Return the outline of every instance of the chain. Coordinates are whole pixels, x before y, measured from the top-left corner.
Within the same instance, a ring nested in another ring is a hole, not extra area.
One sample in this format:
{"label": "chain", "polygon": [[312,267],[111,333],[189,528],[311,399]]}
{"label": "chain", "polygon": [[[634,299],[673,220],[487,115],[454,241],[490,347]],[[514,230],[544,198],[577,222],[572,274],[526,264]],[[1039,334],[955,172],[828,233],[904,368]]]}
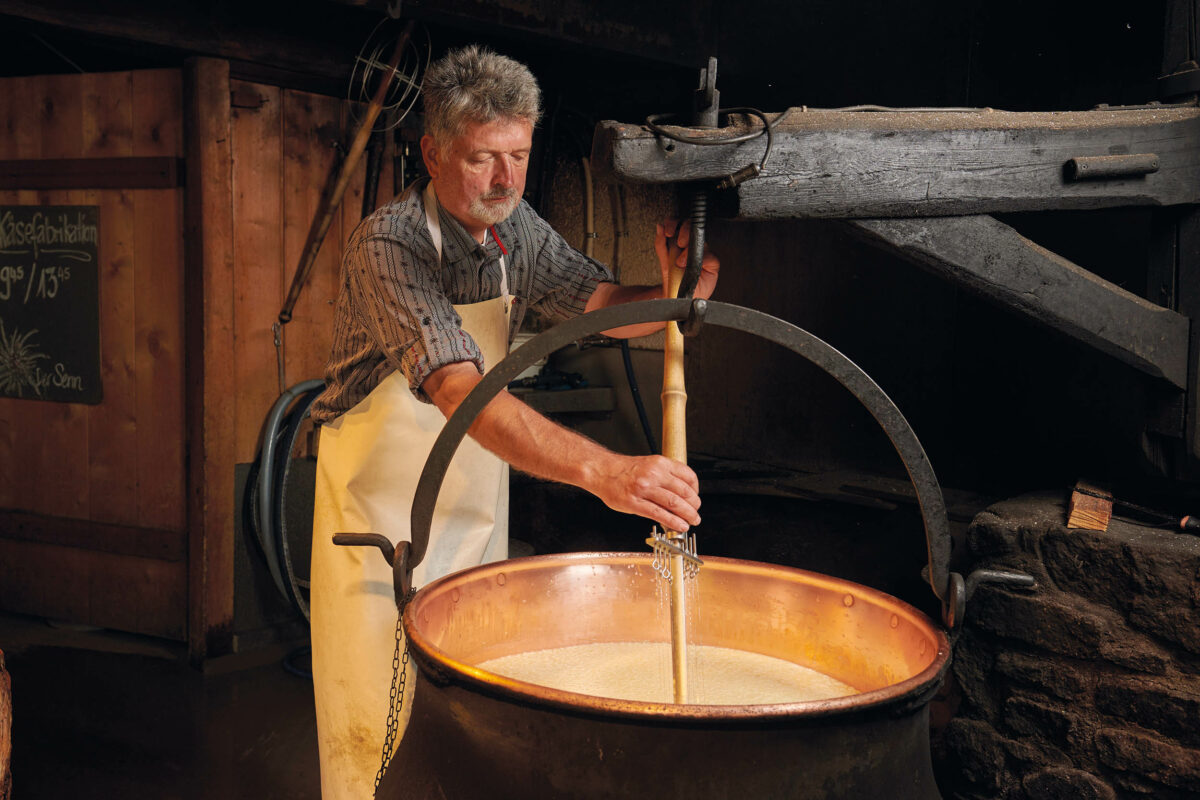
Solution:
{"label": "chain", "polygon": [[402,612],[397,617],[396,632],[396,640],[392,663],[393,671],[390,693],[386,732],[381,759],[381,764],[375,779],[375,789],[377,790],[391,759],[396,742],[400,718],[403,707],[409,659],[408,639],[403,635]]}

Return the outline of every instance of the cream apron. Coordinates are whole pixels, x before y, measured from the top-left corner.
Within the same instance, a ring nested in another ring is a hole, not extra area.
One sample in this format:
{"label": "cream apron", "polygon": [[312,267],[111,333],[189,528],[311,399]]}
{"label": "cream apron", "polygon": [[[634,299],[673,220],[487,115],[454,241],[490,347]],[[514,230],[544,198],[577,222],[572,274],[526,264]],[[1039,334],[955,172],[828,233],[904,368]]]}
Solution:
{"label": "cream apron", "polygon": [[[355,407],[321,428],[315,491],[310,604],[313,672],[323,800],[361,800],[372,797],[385,737],[393,670],[397,614],[391,570],[376,548],[334,546],[331,536],[338,532],[377,532],[394,542],[410,539],[410,509],[421,471],[445,420],[436,406],[415,399],[402,372],[394,372]],[[466,437],[451,462],[440,491],[426,555],[414,572],[413,585],[417,588],[449,572],[507,557],[508,465]],[[480,347],[488,369],[508,354],[508,293],[502,256],[502,298],[456,307],[464,329]],[[430,183],[424,194],[427,222],[440,262],[442,249],[436,197]],[[407,723],[414,681],[410,665],[400,733]]]}

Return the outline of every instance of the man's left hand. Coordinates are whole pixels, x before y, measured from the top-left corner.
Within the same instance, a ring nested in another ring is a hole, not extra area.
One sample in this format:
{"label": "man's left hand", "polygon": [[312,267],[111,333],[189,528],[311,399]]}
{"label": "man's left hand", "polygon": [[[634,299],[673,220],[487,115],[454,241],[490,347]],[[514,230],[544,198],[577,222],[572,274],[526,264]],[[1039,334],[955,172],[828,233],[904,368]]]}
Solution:
{"label": "man's left hand", "polygon": [[[655,247],[662,275],[664,296],[669,296],[670,269],[686,270],[688,257],[688,243],[690,239],[691,227],[690,220],[684,220],[681,225],[677,220],[670,219],[660,223],[656,227]],[[715,289],[720,266],[717,257],[711,253],[706,244],[701,264],[701,273],[693,297],[709,299]]]}

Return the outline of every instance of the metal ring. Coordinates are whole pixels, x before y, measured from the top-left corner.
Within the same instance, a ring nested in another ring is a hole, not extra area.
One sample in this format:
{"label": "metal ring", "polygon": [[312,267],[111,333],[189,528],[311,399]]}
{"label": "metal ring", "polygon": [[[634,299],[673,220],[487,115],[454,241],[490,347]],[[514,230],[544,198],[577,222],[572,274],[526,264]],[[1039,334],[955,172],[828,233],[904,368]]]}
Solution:
{"label": "metal ring", "polygon": [[[705,325],[730,328],[763,337],[793,351],[834,378],[866,408],[887,435],[905,467],[915,490],[925,529],[929,567],[928,582],[943,606],[950,600],[948,569],[951,541],[944,499],[929,459],[911,427],[889,397],[860,367],[823,340],[788,322],[756,310],[709,300],[704,317]],[[429,455],[416,489],[411,515],[412,550],[409,561],[410,570],[420,563],[425,554],[436,501],[447,467],[471,423],[493,397],[526,368],[560,348],[594,333],[628,325],[686,320],[692,312],[692,301],[685,299],[664,299],[629,303],[584,314],[537,335],[492,368],[448,420]]]}

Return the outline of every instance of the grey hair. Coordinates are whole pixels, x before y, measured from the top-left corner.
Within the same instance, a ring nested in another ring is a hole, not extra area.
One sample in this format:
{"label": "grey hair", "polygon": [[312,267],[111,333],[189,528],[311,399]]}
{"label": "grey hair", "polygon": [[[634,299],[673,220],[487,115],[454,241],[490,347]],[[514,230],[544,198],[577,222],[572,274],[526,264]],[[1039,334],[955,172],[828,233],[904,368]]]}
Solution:
{"label": "grey hair", "polygon": [[425,131],[440,143],[463,133],[469,124],[490,122],[499,119],[520,119],[536,126],[541,116],[541,94],[536,80],[526,65],[478,45],[470,45],[450,52],[429,67],[423,80]]}

